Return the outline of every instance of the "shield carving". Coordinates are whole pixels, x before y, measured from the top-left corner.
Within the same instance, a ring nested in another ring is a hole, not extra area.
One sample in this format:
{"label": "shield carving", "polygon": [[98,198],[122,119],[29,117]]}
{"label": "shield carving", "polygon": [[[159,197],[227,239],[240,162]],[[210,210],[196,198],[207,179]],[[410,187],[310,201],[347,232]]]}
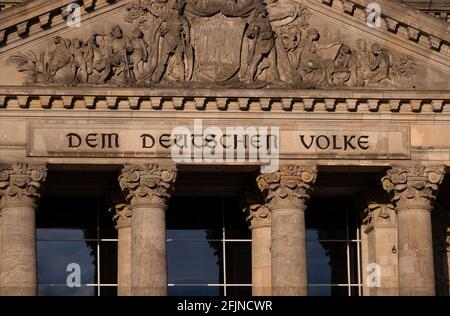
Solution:
{"label": "shield carving", "polygon": [[195,63],[194,68],[193,81],[197,81],[222,82],[230,80],[238,74],[241,64],[241,56],[242,44],[245,28],[245,23],[244,19],[237,17],[227,17],[221,13],[218,13],[213,16],[207,17],[195,18],[191,20],[191,42],[195,52]]}

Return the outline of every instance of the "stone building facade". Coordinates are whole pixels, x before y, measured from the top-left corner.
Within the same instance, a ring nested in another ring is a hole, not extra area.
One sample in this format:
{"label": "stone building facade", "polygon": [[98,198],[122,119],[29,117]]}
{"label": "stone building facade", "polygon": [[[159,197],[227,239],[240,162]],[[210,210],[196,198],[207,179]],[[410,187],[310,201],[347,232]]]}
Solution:
{"label": "stone building facade", "polygon": [[54,1],[34,0],[0,11],[0,295],[180,295],[201,294],[224,295],[449,295],[450,183],[446,175],[450,162],[450,30],[444,0],[425,7],[421,1],[304,0],[140,0]]}

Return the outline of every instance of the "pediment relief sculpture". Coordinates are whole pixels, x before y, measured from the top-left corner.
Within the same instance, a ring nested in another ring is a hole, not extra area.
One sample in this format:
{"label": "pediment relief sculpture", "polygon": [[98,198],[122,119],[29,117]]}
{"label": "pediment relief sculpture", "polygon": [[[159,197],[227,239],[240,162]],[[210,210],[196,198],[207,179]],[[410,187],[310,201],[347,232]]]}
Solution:
{"label": "pediment relief sculpture", "polygon": [[58,36],[52,39],[44,49],[18,53],[9,57],[8,61],[16,65],[17,69],[23,76],[23,85],[34,85],[90,86],[95,85],[157,87],[215,87],[246,88],[279,87],[306,89],[368,87],[390,87],[415,88],[415,79],[421,66],[413,57],[395,52],[379,42],[330,30],[326,24],[315,21],[313,12],[304,4],[291,0],[241,0],[235,1],[217,0],[136,0],[128,3],[124,14],[117,24],[107,25],[106,31],[95,31],[90,35],[82,37]]}

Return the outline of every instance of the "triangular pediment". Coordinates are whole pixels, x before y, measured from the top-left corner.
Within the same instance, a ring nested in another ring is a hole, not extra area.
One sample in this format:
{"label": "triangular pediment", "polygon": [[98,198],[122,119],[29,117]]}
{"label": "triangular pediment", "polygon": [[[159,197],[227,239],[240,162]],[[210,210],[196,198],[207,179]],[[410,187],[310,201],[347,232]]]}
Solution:
{"label": "triangular pediment", "polygon": [[368,19],[367,7],[371,1],[361,0],[273,0],[269,1],[251,0],[228,1],[224,0],[148,0],[84,1],[82,6],[72,6],[72,13],[68,8],[72,1],[51,1],[33,0],[0,13],[0,85],[79,86],[124,86],[194,88],[268,88],[272,87],[328,89],[335,88],[412,89],[425,90],[450,89],[450,24],[389,1],[378,1],[381,11],[380,19]]}

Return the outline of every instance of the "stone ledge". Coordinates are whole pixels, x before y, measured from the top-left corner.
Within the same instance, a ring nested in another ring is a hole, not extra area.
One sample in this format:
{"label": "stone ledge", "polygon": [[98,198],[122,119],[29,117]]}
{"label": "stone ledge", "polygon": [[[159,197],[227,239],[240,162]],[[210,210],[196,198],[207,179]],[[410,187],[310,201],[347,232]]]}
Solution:
{"label": "stone ledge", "polygon": [[62,0],[56,1],[40,0],[36,0],[23,3],[0,13],[0,45],[5,46],[9,36],[15,32],[21,37],[30,35],[30,29],[32,25],[39,24],[43,30],[52,25],[53,22],[57,20],[65,20],[69,14],[63,8],[72,3],[75,3],[80,5],[82,12],[90,12],[121,1],[123,0],[80,0],[76,1],[72,0]]}
{"label": "stone ledge", "polygon": [[[427,14],[394,2],[386,0],[380,0],[376,2],[382,7],[381,18],[382,30],[395,34],[407,40],[412,41],[423,47],[439,52],[450,57],[450,24],[435,18]],[[313,2],[324,4],[338,11],[340,11],[357,19],[366,24],[367,15],[365,10],[369,4],[373,2],[372,0],[316,0]]]}
{"label": "stone ledge", "polygon": [[0,111],[23,109],[63,109],[116,110],[120,109],[139,110],[174,110],[192,112],[209,110],[218,111],[233,111],[252,112],[267,111],[300,112],[365,112],[370,113],[379,112],[426,113],[437,113],[450,110],[450,91],[418,91],[410,90],[396,91],[355,89],[329,90],[279,90],[271,89],[264,90],[242,89],[238,90],[218,89],[166,89],[91,87],[87,88],[47,87],[1,87],[0,92]]}

